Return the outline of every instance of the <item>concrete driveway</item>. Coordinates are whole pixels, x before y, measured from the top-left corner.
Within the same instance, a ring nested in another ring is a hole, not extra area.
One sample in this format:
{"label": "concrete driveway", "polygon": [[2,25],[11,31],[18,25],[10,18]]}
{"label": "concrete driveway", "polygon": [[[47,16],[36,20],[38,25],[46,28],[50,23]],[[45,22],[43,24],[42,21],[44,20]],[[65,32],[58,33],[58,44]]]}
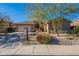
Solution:
{"label": "concrete driveway", "polygon": [[18,46],[13,48],[9,47],[4,48],[0,48],[0,55],[27,55],[25,56],[30,55],[79,55],[79,45],[27,45],[23,46]]}

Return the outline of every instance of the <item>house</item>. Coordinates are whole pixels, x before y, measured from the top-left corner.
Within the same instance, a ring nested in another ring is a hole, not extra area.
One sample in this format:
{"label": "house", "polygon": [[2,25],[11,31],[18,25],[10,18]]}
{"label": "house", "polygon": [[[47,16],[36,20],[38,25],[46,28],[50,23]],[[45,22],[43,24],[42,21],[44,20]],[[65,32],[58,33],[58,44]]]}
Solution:
{"label": "house", "polygon": [[[23,21],[25,22],[21,22],[16,24],[16,28],[17,30],[15,31],[21,32],[25,32],[26,34],[26,28],[28,28],[28,32],[34,32],[38,31],[35,26],[35,22],[33,21]],[[47,31],[48,33],[48,24],[46,22],[43,26],[46,33]]]}
{"label": "house", "polygon": [[0,29],[0,33],[3,33],[9,31],[9,28],[10,26],[13,30],[15,27],[15,25],[13,23],[6,20],[0,20],[0,21],[2,24]]}
{"label": "house", "polygon": [[[38,30],[35,29],[35,25],[33,24],[36,24],[32,21],[23,21],[25,22],[17,23],[16,25],[17,31],[20,32],[25,32],[26,34],[26,29],[27,27],[29,32],[34,32]],[[69,32],[70,30],[70,25],[71,21],[68,20],[63,18],[63,21],[61,23],[58,27],[58,31],[61,33],[65,32]],[[45,22],[45,24],[43,26],[45,32],[53,32],[54,34],[54,29],[51,23],[49,22]]]}
{"label": "house", "polygon": [[[58,32],[61,33],[66,33],[70,31],[71,29],[70,28],[71,26],[70,25],[72,22],[71,21],[64,18],[63,17],[63,21],[61,21],[61,22],[58,26]],[[49,23],[49,27],[48,25],[49,29],[48,27],[49,32],[53,32],[54,34],[54,28],[50,22]],[[56,19],[58,19],[57,17]]]}
{"label": "house", "polygon": [[73,21],[70,25],[71,26],[75,26],[79,25],[79,20],[77,20]]}
{"label": "house", "polygon": [[72,29],[73,29],[77,26],[79,26],[79,20],[76,20],[74,21],[70,24],[71,28]]}
{"label": "house", "polygon": [[23,22],[17,23],[16,26],[16,31],[18,32],[22,32],[26,33],[27,28],[28,28],[28,32],[35,32],[34,23],[33,21],[25,21]]}

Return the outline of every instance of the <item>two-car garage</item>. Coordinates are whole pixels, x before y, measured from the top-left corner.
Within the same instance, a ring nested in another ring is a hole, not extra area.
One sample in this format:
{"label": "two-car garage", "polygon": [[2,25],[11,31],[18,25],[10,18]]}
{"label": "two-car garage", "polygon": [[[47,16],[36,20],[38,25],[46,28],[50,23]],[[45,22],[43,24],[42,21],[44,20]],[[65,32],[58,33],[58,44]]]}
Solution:
{"label": "two-car garage", "polygon": [[18,32],[24,32],[26,35],[26,31],[28,27],[28,32],[32,32],[35,28],[34,27],[34,23],[30,21],[29,22],[27,21],[28,22],[23,22],[16,24],[16,28]]}

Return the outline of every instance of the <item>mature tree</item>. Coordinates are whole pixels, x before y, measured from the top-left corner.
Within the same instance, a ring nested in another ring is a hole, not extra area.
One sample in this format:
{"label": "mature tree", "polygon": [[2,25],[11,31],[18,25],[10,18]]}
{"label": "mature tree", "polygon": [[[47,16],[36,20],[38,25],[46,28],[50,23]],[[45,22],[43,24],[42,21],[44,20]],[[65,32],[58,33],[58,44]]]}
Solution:
{"label": "mature tree", "polygon": [[[32,13],[30,17],[31,19],[37,21],[37,24],[39,21],[40,25],[39,23],[40,26],[45,23],[46,22],[51,21],[49,20],[54,20],[52,23],[56,33],[58,33],[58,28],[57,30],[58,25],[64,20],[62,18],[64,18],[64,16],[69,14],[72,13],[79,12],[78,9],[79,11],[79,9],[72,4],[34,4],[36,5],[32,5],[32,7],[30,9]],[[56,18],[59,18],[57,17],[61,17],[61,19],[60,18],[56,20]],[[60,20],[59,21],[59,19],[60,19]],[[42,24],[41,23],[42,21]]]}
{"label": "mature tree", "polygon": [[41,29],[42,31],[43,27],[43,26],[46,20],[47,21],[46,17],[47,19],[47,14],[45,13],[47,13],[45,9],[43,7],[45,6],[40,4],[38,5],[34,5],[30,8],[32,12],[32,15],[30,16],[29,17],[33,20],[35,21],[35,26],[39,28],[37,29]]}
{"label": "mature tree", "polygon": [[2,14],[0,14],[0,29],[4,28],[2,29],[4,29],[7,24],[9,24],[9,28],[11,28],[11,21],[10,17],[6,16]]}

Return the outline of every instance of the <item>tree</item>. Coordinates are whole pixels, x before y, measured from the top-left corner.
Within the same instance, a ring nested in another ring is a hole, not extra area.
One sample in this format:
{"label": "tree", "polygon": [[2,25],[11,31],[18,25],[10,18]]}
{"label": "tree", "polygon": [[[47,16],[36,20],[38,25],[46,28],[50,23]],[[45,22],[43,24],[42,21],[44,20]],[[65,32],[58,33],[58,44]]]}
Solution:
{"label": "tree", "polygon": [[47,16],[46,11],[43,7],[45,6],[41,5],[33,5],[31,8],[32,14],[33,15],[29,16],[33,21],[34,19],[36,26],[38,24],[39,25],[39,29],[42,29],[40,30],[44,29],[43,26],[46,21],[47,23],[47,18],[46,20]]}
{"label": "tree", "polygon": [[35,28],[39,31],[44,31],[43,24],[45,24],[41,21],[34,21],[35,23]]}
{"label": "tree", "polygon": [[[79,12],[79,10],[78,12],[79,8],[77,8],[72,4],[58,4],[56,5],[55,6],[55,11],[54,12],[56,13],[53,13],[53,10],[52,9],[54,8],[50,7],[49,8],[49,13],[54,14],[52,16],[54,15],[56,16],[54,17],[58,19],[53,19],[55,20],[53,22],[52,20],[53,26],[54,28],[56,33],[58,34],[58,27],[57,29],[58,25],[60,25],[64,19],[64,15],[65,16],[69,14]],[[57,17],[57,13],[60,14],[59,18],[58,18]]]}
{"label": "tree", "polygon": [[[65,17],[63,16],[70,14],[70,13],[79,12],[79,10],[78,12],[79,8],[77,8],[74,6],[72,5],[74,4],[34,4],[36,5],[31,5],[33,6],[29,9],[33,12],[32,13],[30,17],[32,20],[36,20],[37,22],[41,22],[42,21],[44,25],[45,22],[49,22],[50,20],[54,20],[52,23],[56,33],[58,33],[58,29],[57,28],[59,24],[64,20],[62,19],[61,21],[60,18],[59,19],[55,19],[59,17],[63,18]],[[40,23],[40,25],[41,25],[41,24]]]}
{"label": "tree", "polygon": [[57,18],[53,20],[52,21],[54,26],[53,27],[55,26],[54,30],[55,29],[54,31],[58,34],[56,35],[59,35],[59,28],[58,30],[59,26],[60,25],[61,25],[64,19],[63,17],[58,17],[60,18]]}
{"label": "tree", "polygon": [[11,20],[9,16],[6,16],[2,14],[0,14],[0,28],[3,29],[4,29],[4,28],[8,22],[9,24],[9,28],[11,28],[11,23],[12,25]]}
{"label": "tree", "polygon": [[0,20],[0,28],[3,28],[4,24],[3,20]]}

